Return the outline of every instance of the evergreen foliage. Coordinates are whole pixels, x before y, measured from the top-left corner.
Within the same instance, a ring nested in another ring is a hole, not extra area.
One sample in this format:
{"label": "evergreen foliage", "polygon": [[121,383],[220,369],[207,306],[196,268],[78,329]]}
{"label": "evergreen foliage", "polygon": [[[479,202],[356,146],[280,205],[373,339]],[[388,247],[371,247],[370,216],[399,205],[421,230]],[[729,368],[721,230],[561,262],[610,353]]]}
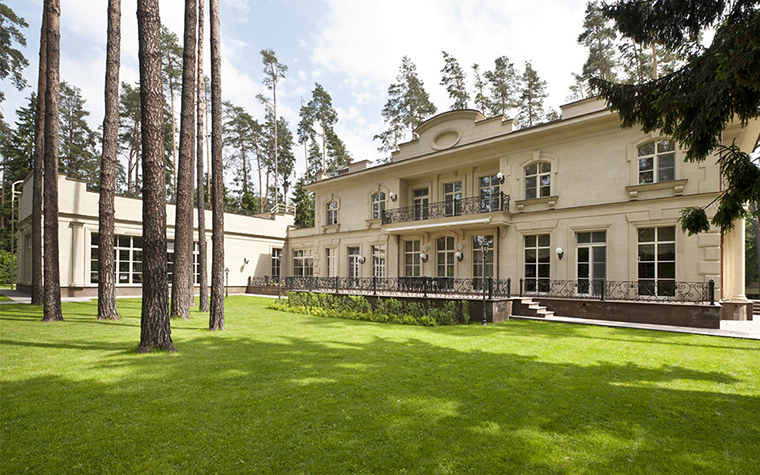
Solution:
{"label": "evergreen foliage", "polygon": [[518,122],[524,127],[530,127],[545,120],[546,116],[544,109],[544,101],[548,95],[546,91],[547,82],[539,78],[538,74],[532,67],[531,62],[525,62],[525,69],[520,82],[520,99],[518,109]]}
{"label": "evergreen foliage", "polygon": [[459,110],[468,108],[469,95],[466,88],[465,79],[465,73],[456,59],[445,51],[442,51],[444,62],[444,67],[441,71],[442,75],[441,85],[445,86],[447,92],[450,98],[454,101],[449,110]]}
{"label": "evergreen foliage", "polygon": [[[26,39],[20,28],[27,28],[28,24],[24,18],[20,17],[8,6],[4,3],[0,3],[0,80],[4,80],[10,76],[11,82],[16,89],[20,91],[26,87],[26,81],[23,76],[23,69],[27,67],[29,63],[20,49],[14,47],[14,43],[18,43],[19,46],[26,47]],[[4,101],[4,92],[0,89],[0,102]],[[0,112],[0,119],[3,117]]]}
{"label": "evergreen foliage", "polygon": [[483,75],[486,81],[490,94],[488,98],[488,107],[489,113],[493,116],[508,116],[511,110],[519,105],[517,98],[517,86],[518,78],[514,66],[506,55],[495,58],[494,65],[494,69],[487,71]]}

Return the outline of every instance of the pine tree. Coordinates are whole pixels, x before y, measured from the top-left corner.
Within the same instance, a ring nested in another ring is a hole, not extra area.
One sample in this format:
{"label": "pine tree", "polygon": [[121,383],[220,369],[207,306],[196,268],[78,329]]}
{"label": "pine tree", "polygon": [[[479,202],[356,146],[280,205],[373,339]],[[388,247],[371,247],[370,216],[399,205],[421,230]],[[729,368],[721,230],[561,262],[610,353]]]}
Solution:
{"label": "pine tree", "polygon": [[[327,149],[328,135],[333,131],[333,127],[337,120],[337,113],[333,107],[331,97],[320,84],[315,83],[315,88],[312,92],[312,98],[308,105],[308,115],[319,128],[319,132],[314,134],[321,137],[322,163],[323,172],[326,172],[327,166]],[[314,130],[314,126],[310,129]]]}
{"label": "pine tree", "polygon": [[86,180],[90,187],[98,186],[100,179],[98,152],[95,147],[101,140],[99,134],[91,130],[86,119],[91,113],[84,109],[85,101],[81,95],[81,90],[63,80],[60,84],[59,108],[60,114],[60,149],[59,153],[60,161],[59,168],[63,169],[69,176]]}
{"label": "pine tree", "polygon": [[262,127],[242,107],[234,105],[226,100],[223,104],[224,110],[224,117],[223,132],[225,151],[225,165],[228,170],[232,170],[235,174],[234,180],[241,187],[239,191],[240,197],[252,191],[249,183],[251,168],[250,163],[251,157],[255,155],[260,137]]}
{"label": "pine tree", "polygon": [[589,48],[589,55],[583,67],[582,75],[586,80],[591,77],[597,77],[613,82],[616,78],[615,70],[616,62],[614,44],[617,38],[617,33],[608,19],[604,15],[597,0],[588,2],[585,14],[583,26],[584,30],[578,37],[577,42]]}
{"label": "pine tree", "polygon": [[506,55],[497,58],[494,62],[494,69],[484,73],[484,78],[486,79],[490,94],[488,103],[489,107],[489,113],[494,116],[508,116],[509,112],[517,105],[516,92],[517,75],[513,63],[511,63]]}
{"label": "pine tree", "polygon": [[297,181],[293,200],[293,204],[295,208],[295,216],[294,225],[298,229],[314,227],[314,197],[312,192],[307,191],[304,187],[306,183],[305,179],[303,176]]}
{"label": "pine tree", "polygon": [[487,95],[485,93],[485,88],[486,84],[481,77],[480,67],[476,62],[472,66],[473,71],[475,92],[474,101],[476,107],[481,113],[486,114],[489,109],[489,103]]}
{"label": "pine tree", "polygon": [[[14,47],[13,42],[18,43],[21,47],[26,47],[26,39],[20,28],[27,28],[28,24],[24,18],[20,17],[8,6],[3,3],[0,6],[0,80],[4,80],[10,75],[11,81],[15,88],[20,91],[26,87],[26,81],[23,76],[23,69],[27,67],[29,63],[20,49]],[[4,101],[4,92],[0,89],[0,102]]]}
{"label": "pine tree", "polygon": [[[264,76],[263,81],[264,85],[272,92],[272,98],[271,105],[274,119],[273,123],[277,123],[278,119],[277,112],[277,105],[276,92],[279,81],[284,78],[289,67],[279,62],[273,50],[267,49],[261,51]],[[274,147],[274,168],[275,183],[277,183],[279,174],[278,131],[278,127],[272,127]],[[277,208],[279,201],[279,193],[275,192],[275,208]]]}
{"label": "pine tree", "polygon": [[127,195],[136,196],[140,194],[139,177],[141,150],[141,132],[140,115],[141,117],[139,83],[132,86],[127,83],[122,83],[119,98],[119,137],[120,151],[127,155],[127,166],[126,173],[127,177],[126,190]]}
{"label": "pine tree", "polygon": [[465,73],[455,58],[442,50],[444,61],[444,67],[441,71],[442,75],[441,85],[445,86],[450,98],[454,101],[450,110],[460,110],[468,108],[469,95],[466,88],[465,79]]}
{"label": "pine tree", "polygon": [[532,67],[531,62],[525,62],[525,69],[520,82],[520,103],[518,109],[518,122],[524,126],[530,127],[545,120],[546,116],[544,110],[544,100],[548,95],[546,91],[547,83],[539,78],[538,74]]}
{"label": "pine tree", "polygon": [[[176,172],[178,166],[177,159],[176,126],[175,104],[174,99],[181,90],[183,48],[179,44],[179,40],[177,34],[171,31],[166,27],[162,25],[161,30],[161,43],[163,84],[170,101],[171,119],[171,139],[172,145],[171,150],[173,161],[172,169]],[[176,185],[172,179],[173,184],[172,189],[176,188]]]}
{"label": "pine tree", "polygon": [[198,60],[196,92],[197,109],[196,114],[196,135],[197,145],[196,152],[197,156],[196,165],[196,190],[198,225],[198,247],[199,311],[208,313],[209,309],[207,274],[207,251],[205,219],[206,201],[206,189],[204,183],[204,119],[206,111],[205,98],[206,83],[203,70],[203,49],[205,20],[204,9],[204,1],[199,1],[198,7],[197,61]]}

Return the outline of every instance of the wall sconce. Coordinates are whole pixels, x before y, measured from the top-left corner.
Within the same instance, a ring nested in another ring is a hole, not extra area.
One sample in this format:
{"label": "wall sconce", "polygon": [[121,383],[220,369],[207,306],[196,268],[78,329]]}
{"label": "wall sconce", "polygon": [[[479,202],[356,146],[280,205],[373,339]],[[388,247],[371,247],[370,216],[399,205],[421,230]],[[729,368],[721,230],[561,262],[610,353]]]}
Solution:
{"label": "wall sconce", "polygon": [[564,250],[560,247],[557,247],[555,251],[557,255],[560,260],[562,259],[564,254]]}
{"label": "wall sconce", "polygon": [[462,252],[457,251],[455,254],[456,257],[458,262],[460,262],[462,261],[464,256]]}
{"label": "wall sconce", "polygon": [[248,264],[250,262],[248,258],[246,257],[244,257],[244,264]]}
{"label": "wall sconce", "polygon": [[496,176],[496,178],[497,182],[501,185],[504,184],[505,180],[505,177],[503,173],[502,172],[498,172]]}
{"label": "wall sconce", "polygon": [[421,261],[424,263],[426,263],[428,260],[429,256],[423,253],[421,253],[420,256]]}
{"label": "wall sconce", "polygon": [[398,198],[398,197],[395,193],[391,192],[389,194],[390,199],[392,202],[396,202]]}
{"label": "wall sconce", "polygon": [[422,251],[425,252],[428,250],[428,247],[425,245],[422,246]]}
{"label": "wall sconce", "polygon": [[364,264],[366,261],[366,257],[362,256],[358,258],[358,262],[361,264]]}

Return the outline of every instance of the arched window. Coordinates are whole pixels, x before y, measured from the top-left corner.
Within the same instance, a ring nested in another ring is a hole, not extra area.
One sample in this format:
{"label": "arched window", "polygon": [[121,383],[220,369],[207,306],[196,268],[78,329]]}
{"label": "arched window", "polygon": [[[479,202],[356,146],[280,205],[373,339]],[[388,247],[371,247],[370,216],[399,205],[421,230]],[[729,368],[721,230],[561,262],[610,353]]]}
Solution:
{"label": "arched window", "polygon": [[338,210],[336,201],[331,201],[327,203],[327,225],[334,225],[338,223]]}
{"label": "arched window", "polygon": [[675,179],[675,144],[672,140],[664,139],[660,139],[643,144],[638,147],[639,173],[639,184],[645,184],[658,182],[671,181]]}
{"label": "arched window", "polygon": [[551,164],[548,162],[537,162],[525,167],[525,198],[530,199],[551,196]]}
{"label": "arched window", "polygon": [[383,211],[385,210],[386,202],[386,196],[384,192],[378,192],[372,195],[372,219],[378,219],[382,218]]}

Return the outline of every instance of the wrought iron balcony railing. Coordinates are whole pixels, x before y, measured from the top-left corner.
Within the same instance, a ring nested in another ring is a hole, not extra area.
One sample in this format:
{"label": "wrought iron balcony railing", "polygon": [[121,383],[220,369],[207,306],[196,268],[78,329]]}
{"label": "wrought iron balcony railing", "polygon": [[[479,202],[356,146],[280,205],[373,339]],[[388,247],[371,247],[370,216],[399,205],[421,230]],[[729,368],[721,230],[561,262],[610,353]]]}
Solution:
{"label": "wrought iron balcony railing", "polygon": [[480,214],[496,212],[509,212],[510,197],[502,192],[489,197],[475,197],[459,199],[414,206],[384,210],[382,217],[382,224],[389,224],[432,219]]}

